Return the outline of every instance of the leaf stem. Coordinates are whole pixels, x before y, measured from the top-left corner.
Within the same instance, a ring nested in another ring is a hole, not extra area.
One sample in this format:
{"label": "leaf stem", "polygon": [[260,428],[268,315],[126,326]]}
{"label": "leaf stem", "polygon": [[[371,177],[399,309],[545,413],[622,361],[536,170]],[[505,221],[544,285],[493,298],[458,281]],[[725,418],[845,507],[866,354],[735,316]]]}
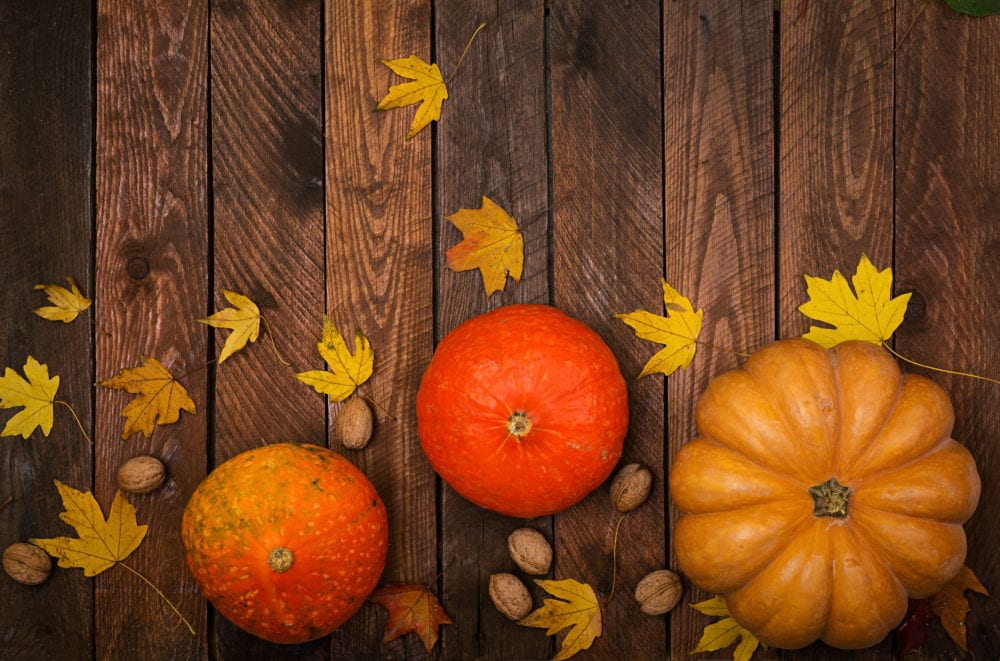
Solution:
{"label": "leaf stem", "polygon": [[920,17],[926,9],[930,1],[931,0],[924,0],[908,27],[901,38],[894,46],[892,50],[889,54],[878,66],[878,68],[885,67],[895,55],[900,47],[907,39],[910,35]]}
{"label": "leaf stem", "polygon": [[269,321],[265,315],[261,314],[260,317],[264,324],[266,332],[276,356],[281,363],[290,368],[292,364],[285,359],[277,348],[273,333]]}
{"label": "leaf stem", "polygon": [[85,310],[80,312],[87,318],[97,331],[101,333],[106,336],[111,337],[112,334],[99,325],[93,315],[89,311]]}
{"label": "leaf stem", "polygon": [[397,421],[397,418],[393,415],[370,396],[359,388],[357,388],[358,394],[376,408],[393,421]]}
{"label": "leaf stem", "polygon": [[468,41],[453,69],[451,73],[445,82],[446,84],[450,84],[473,42],[473,41],[480,31],[486,27],[487,23],[483,21],[476,29]]}
{"label": "leaf stem", "polygon": [[60,404],[64,406],[69,410],[82,434],[91,445],[95,444],[85,429],[82,423],[74,409],[68,402],[61,400],[54,400],[53,404]]}
{"label": "leaf stem", "polygon": [[903,356],[886,343],[884,341],[882,346],[899,359],[911,365],[922,368],[938,372],[956,376],[961,376],[980,380],[1000,385],[1000,380],[976,374],[942,368],[922,363]]}
{"label": "leaf stem", "polygon": [[189,621],[183,616],[177,608],[156,585],[151,582],[147,577],[124,562],[118,561],[117,563],[140,578],[156,592],[170,607],[178,616],[186,626],[192,635],[196,636],[196,631]]}
{"label": "leaf stem", "polygon": [[612,581],[611,588],[608,595],[601,603],[602,607],[610,603],[615,593],[617,581],[617,546],[618,536],[621,525],[625,518],[626,514],[621,514],[615,527],[613,538],[612,559]]}
{"label": "leaf stem", "polygon": [[14,497],[13,496],[9,496],[1,503],[0,504],[0,511],[2,511],[14,501]]}

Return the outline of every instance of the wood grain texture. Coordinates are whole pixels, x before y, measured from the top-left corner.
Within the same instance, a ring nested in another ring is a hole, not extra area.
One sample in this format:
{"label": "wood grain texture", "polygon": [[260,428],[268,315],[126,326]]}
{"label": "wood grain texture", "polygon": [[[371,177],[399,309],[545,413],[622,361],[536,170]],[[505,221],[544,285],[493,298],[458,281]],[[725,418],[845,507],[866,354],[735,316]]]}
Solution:
{"label": "wood grain texture", "polygon": [[[21,375],[28,355],[48,365],[50,375],[61,377],[56,398],[71,403],[88,432],[92,433],[93,324],[84,316],[69,325],[40,319],[31,310],[49,304],[44,294],[31,289],[38,283],[68,284],[63,279],[70,275],[87,295],[93,298],[92,261],[93,200],[91,183],[93,127],[92,29],[88,5],[53,2],[27,3],[0,1],[0,180],[0,321],[0,370],[9,368]],[[0,503],[13,499],[0,513],[0,550],[33,537],[55,537],[73,532],[57,517],[63,508],[53,479],[90,490],[92,451],[66,408],[56,405],[52,430],[47,438],[38,429],[26,440],[19,436],[0,438]],[[21,586],[0,573],[0,656],[15,658],[87,658],[93,639],[93,582],[80,571],[55,568],[46,583],[36,587]],[[0,411],[1,428],[18,410]]]}
{"label": "wood grain texture", "polygon": [[556,517],[556,578],[570,577],[591,584],[601,600],[615,594],[602,611],[603,632],[592,648],[598,657],[667,658],[665,618],[643,616],[631,593],[641,576],[665,566],[667,538],[665,512],[663,380],[658,378],[635,379],[651,352],[651,346],[636,339],[630,329],[611,315],[640,308],[662,310],[663,223],[660,6],[654,2],[631,2],[626,12],[616,5],[584,2],[552,2],[550,6],[551,90],[551,122],[554,302],[558,307],[596,329],[617,356],[629,389],[630,425],[620,466],[634,461],[648,466],[654,475],[654,489],[645,505],[630,513],[621,526],[614,572],[614,530],[619,515],[612,505],[606,483],[581,502]]}
{"label": "wood grain texture", "polygon": [[[230,307],[221,290],[235,290],[255,300],[266,320],[257,342],[218,365],[215,373],[214,466],[238,453],[266,443],[292,441],[326,445],[326,412],[322,398],[292,375],[315,365],[325,299],[322,88],[322,2],[277,3],[263,0],[248,2],[214,2],[211,9],[211,77],[212,167],[215,309]],[[270,644],[243,632],[214,612],[213,652],[220,658],[262,658],[279,654],[294,654],[298,658],[325,658],[329,652],[329,640],[288,647]],[[217,356],[229,331],[215,331]]]}
{"label": "wood grain texture", "polygon": [[780,121],[779,136],[779,336],[788,338],[808,331],[809,321],[796,310],[805,299],[804,273],[829,278],[835,268],[852,274],[863,251],[882,269],[892,261],[893,74],[891,63],[883,67],[893,48],[893,2],[889,0],[861,3],[842,0],[831,2],[810,2],[802,13],[799,0],[784,0],[781,12],[779,70]]}
{"label": "wood grain texture", "polygon": [[[666,279],[705,313],[701,341],[692,366],[669,377],[667,384],[668,430],[670,457],[696,433],[693,406],[711,378],[741,362],[735,352],[749,352],[775,337],[774,200],[773,14],[764,3],[740,6],[724,1],[697,4],[671,2],[664,11],[664,156]],[[689,584],[681,606],[670,613],[670,645],[672,658],[682,658],[698,644],[703,627],[712,620],[682,605],[712,597]],[[670,508],[671,520],[676,520],[676,508]]]}
{"label": "wood grain texture", "polygon": [[[435,477],[419,448],[413,402],[420,377],[433,349],[433,270],[430,130],[405,141],[415,108],[372,112],[391,84],[401,81],[378,61],[415,54],[430,62],[430,6],[424,1],[384,3],[330,3],[325,16],[327,310],[333,323],[346,335],[358,328],[368,337],[375,352],[374,375],[362,390],[388,412],[378,414],[373,439],[363,451],[345,452],[373,481],[389,512],[390,546],[383,582],[414,582],[434,586],[438,575]],[[412,634],[388,644],[380,643],[386,621],[386,611],[369,603],[332,638],[334,658],[369,658],[374,655],[414,658],[426,656],[422,643]]]}
{"label": "wood grain texture", "polygon": [[[98,323],[109,335],[98,334],[96,349],[97,381],[139,364],[144,356],[154,356],[184,384],[199,409],[196,415],[183,414],[177,424],[157,428],[150,439],[138,434],[121,442],[122,408],[132,396],[101,388],[97,390],[96,443],[96,498],[107,509],[117,488],[114,475],[122,461],[137,454],[153,454],[167,465],[168,480],[158,491],[129,499],[136,506],[139,522],[150,526],[142,547],[130,557],[129,564],[150,579],[200,631],[205,632],[205,606],[183,562],[178,531],[185,501],[206,472],[207,331],[193,320],[206,315],[208,304],[207,120],[208,12],[204,3],[102,0],[97,7],[97,41],[96,192],[97,210],[96,293],[105,303],[98,308]],[[102,658],[196,658],[204,654],[208,636],[192,636],[159,596],[130,572],[116,567],[96,577],[96,649]]]}
{"label": "wood grain texture", "polygon": [[[515,217],[524,237],[525,270],[519,283],[508,277],[506,290],[487,299],[479,271],[453,272],[440,260],[436,319],[439,338],[466,319],[504,304],[549,302],[548,277],[548,225],[545,93],[544,7],[541,2],[498,2],[452,0],[435,4],[436,53],[445,76],[455,73],[437,132],[437,237],[436,255],[441,255],[463,239],[460,232],[443,217],[463,208],[478,209],[485,195]],[[454,627],[444,627],[440,658],[549,658],[552,641],[539,630],[518,626],[497,611],[487,594],[490,574],[517,570],[507,551],[506,536],[526,522],[489,512],[461,498],[445,484],[441,484],[441,529],[442,599],[450,611],[463,614]],[[475,27],[486,22],[457,71],[456,62]],[[531,522],[549,539],[553,537],[550,517]],[[527,585],[534,582],[522,574]]]}
{"label": "wood grain texture", "polygon": [[[895,271],[897,292],[913,291],[906,319],[896,335],[896,347],[903,355],[926,364],[1000,378],[1000,305],[996,291],[1000,276],[1000,166],[996,157],[1000,150],[1000,73],[995,62],[996,45],[1000,42],[1000,22],[959,16],[943,5],[930,4],[919,18],[909,39],[901,45],[896,57],[896,196]],[[1000,493],[996,478],[1000,469],[996,418],[1000,405],[1000,385],[923,370],[916,370],[944,386],[951,396],[957,418],[952,437],[966,445],[976,458],[983,485],[978,511],[966,525],[969,544],[967,563],[995,596],[1000,585],[1000,531],[996,524]],[[1000,646],[1000,607],[995,598],[969,597],[972,608],[967,621],[970,659],[999,658]],[[913,22],[921,2],[897,2],[896,30],[899,34]]]}

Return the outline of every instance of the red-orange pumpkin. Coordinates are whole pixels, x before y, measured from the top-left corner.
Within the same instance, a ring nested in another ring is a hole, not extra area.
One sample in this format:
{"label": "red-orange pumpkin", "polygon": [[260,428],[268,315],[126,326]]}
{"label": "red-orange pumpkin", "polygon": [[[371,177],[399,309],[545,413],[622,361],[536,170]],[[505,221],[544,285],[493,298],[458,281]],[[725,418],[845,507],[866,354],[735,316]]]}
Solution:
{"label": "red-orange pumpkin", "polygon": [[430,464],[453,489],[473,503],[509,516],[530,517],[552,514],[578,502],[607,478],[620,456],[628,423],[627,388],[612,352],[594,330],[550,306],[517,304],[502,307],[463,322],[440,342],[420,384],[416,400],[419,439]]}
{"label": "red-orange pumpkin", "polygon": [[681,447],[668,476],[671,495],[683,514],[672,531],[679,568],[699,587],[724,595],[732,616],[765,643],[779,648],[799,648],[819,639],[837,648],[865,648],[880,641],[905,615],[908,599],[932,596],[961,569],[967,552],[963,525],[977,506],[981,483],[971,454],[950,437],[955,416],[948,397],[938,385],[918,375],[902,375],[892,357],[878,346],[861,342],[846,342],[828,351],[807,340],[781,340],[753,354],[742,368],[715,377],[695,406],[699,437]]}
{"label": "red-orange pumpkin", "polygon": [[386,509],[370,481],[344,457],[317,445],[280,443],[249,450],[221,464],[198,486],[186,506],[182,521],[182,540],[186,560],[193,577],[218,611],[239,627],[263,639],[279,643],[299,643],[328,635],[358,610],[375,587],[384,568],[388,539]]}

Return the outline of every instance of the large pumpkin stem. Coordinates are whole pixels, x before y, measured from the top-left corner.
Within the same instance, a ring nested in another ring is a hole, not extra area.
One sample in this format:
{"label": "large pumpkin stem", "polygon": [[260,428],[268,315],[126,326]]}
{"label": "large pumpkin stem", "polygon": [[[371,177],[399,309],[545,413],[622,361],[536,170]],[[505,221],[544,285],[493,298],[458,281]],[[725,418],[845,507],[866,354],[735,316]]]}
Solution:
{"label": "large pumpkin stem", "polygon": [[276,547],[269,553],[268,560],[269,567],[276,573],[282,573],[290,569],[293,563],[294,557],[290,549],[283,547]]}
{"label": "large pumpkin stem", "polygon": [[812,496],[814,501],[814,516],[829,516],[837,518],[846,518],[848,514],[848,505],[851,488],[840,484],[834,476],[823,483],[809,488],[809,492]]}
{"label": "large pumpkin stem", "polygon": [[510,434],[519,439],[525,436],[531,430],[532,424],[530,419],[525,412],[516,411],[508,417],[507,429]]}

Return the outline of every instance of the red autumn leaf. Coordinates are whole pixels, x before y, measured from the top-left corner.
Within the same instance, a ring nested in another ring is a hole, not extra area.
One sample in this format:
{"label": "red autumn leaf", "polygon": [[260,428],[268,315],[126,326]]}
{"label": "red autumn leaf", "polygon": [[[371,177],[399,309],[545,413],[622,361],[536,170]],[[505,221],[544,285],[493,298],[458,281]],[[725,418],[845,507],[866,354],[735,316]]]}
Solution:
{"label": "red autumn leaf", "polygon": [[931,598],[931,607],[934,613],[939,617],[944,628],[951,638],[960,646],[962,650],[967,652],[966,631],[966,616],[970,608],[969,602],[964,593],[967,589],[988,596],[989,593],[969,567],[963,565],[958,575],[947,584],[944,588]]}
{"label": "red autumn leaf", "polygon": [[419,584],[405,584],[399,583],[378,587],[368,599],[385,607],[389,610],[389,618],[383,638],[383,642],[388,642],[410,632],[416,632],[422,640],[428,653],[431,651],[438,639],[438,629],[441,624],[453,624],[435,595]]}
{"label": "red autumn leaf", "polygon": [[897,629],[896,646],[896,658],[904,658],[909,652],[922,646],[926,642],[932,622],[937,618],[931,608],[930,599],[911,600],[905,619]]}

